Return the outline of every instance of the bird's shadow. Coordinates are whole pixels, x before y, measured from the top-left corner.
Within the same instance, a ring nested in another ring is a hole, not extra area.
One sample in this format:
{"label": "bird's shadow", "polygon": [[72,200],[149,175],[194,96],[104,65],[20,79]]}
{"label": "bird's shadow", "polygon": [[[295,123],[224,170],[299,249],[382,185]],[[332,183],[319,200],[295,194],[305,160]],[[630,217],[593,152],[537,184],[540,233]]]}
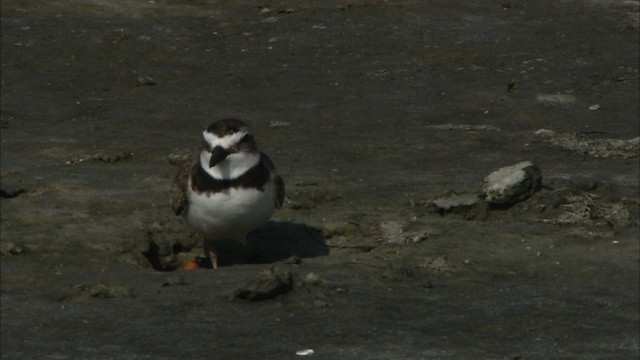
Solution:
{"label": "bird's shadow", "polygon": [[[325,243],[322,232],[301,223],[272,221],[264,226],[250,233],[244,245],[234,240],[217,240],[212,245],[218,255],[219,265],[224,266],[247,263],[273,263],[294,257],[303,258],[308,258],[329,255],[329,249]],[[208,259],[202,259],[205,267],[209,267]]]}
{"label": "bird's shadow", "polygon": [[246,245],[249,252],[249,263],[270,263],[280,261],[295,256],[301,258],[308,258],[329,255],[329,249],[326,244],[322,232],[303,224],[295,223],[286,221],[284,222],[272,221],[261,228],[253,232],[248,235]]}

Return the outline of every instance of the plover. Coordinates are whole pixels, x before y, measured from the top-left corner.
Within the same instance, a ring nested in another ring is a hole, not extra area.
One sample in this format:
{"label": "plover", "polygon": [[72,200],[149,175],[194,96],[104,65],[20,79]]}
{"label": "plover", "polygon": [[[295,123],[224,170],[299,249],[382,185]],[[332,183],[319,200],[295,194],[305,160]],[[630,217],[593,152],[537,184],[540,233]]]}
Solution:
{"label": "plover", "polygon": [[204,234],[204,252],[210,259],[215,269],[219,264],[217,243],[230,241],[239,243],[244,247],[248,233],[262,226],[268,222],[276,208],[280,208],[284,200],[284,182],[276,172],[274,165],[270,158],[259,150],[247,124],[240,120],[231,118],[216,121],[203,131],[204,145],[202,150],[193,156],[182,165],[173,183],[172,206],[176,215],[183,215],[191,227]]}

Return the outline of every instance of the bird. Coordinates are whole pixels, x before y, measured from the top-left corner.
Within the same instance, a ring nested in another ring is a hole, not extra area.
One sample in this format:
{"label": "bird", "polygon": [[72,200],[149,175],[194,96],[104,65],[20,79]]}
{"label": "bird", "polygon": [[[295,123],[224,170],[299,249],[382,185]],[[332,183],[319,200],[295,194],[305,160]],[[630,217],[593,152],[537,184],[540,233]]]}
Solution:
{"label": "bird", "polygon": [[172,209],[175,214],[183,217],[192,228],[204,235],[203,248],[206,257],[210,259],[213,268],[217,268],[221,262],[219,258],[220,244],[230,241],[245,247],[247,235],[267,223],[276,209],[283,206],[285,195],[285,186],[282,177],[277,173],[273,162],[266,154],[260,151],[247,123],[236,118],[225,118],[212,123],[202,133],[204,142],[200,151],[194,153],[182,163],[173,183],[172,190]]}

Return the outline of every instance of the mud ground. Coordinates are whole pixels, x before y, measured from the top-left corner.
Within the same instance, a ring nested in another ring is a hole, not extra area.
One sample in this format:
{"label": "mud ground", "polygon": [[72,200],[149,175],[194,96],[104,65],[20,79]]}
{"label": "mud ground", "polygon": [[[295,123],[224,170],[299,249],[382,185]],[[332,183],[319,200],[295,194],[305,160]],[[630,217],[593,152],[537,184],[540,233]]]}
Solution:
{"label": "mud ground", "polygon": [[[638,1],[371,1],[335,2],[100,1],[7,1],[1,4],[1,354],[3,359],[278,359],[297,358],[300,350],[313,349],[317,359],[460,359],[637,358],[640,352],[638,204],[639,200]],[[250,121],[261,149],[270,154],[287,185],[288,203],[265,229],[253,234],[254,263],[212,269],[180,270],[180,265],[199,253],[199,238],[170,213],[169,192],[177,158],[200,143],[199,132],[215,119],[231,115]],[[543,171],[543,187],[529,199],[511,206],[433,211],[433,200],[448,194],[479,194],[485,176],[496,169],[526,160],[533,161]],[[264,285],[258,274],[273,267],[277,279],[286,278],[267,299],[242,295]]]}

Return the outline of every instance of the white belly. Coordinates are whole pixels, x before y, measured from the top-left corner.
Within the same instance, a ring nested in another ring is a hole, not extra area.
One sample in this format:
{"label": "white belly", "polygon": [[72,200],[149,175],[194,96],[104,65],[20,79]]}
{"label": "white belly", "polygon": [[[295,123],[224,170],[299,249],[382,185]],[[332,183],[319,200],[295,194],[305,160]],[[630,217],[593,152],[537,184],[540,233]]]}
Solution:
{"label": "white belly", "polygon": [[232,239],[244,241],[249,232],[258,228],[268,222],[275,209],[275,201],[271,182],[267,183],[262,191],[252,188],[231,188],[225,191],[212,194],[208,197],[205,193],[199,194],[189,191],[189,205],[186,215],[188,223],[195,229],[204,233],[206,237],[212,240],[219,239]]}

